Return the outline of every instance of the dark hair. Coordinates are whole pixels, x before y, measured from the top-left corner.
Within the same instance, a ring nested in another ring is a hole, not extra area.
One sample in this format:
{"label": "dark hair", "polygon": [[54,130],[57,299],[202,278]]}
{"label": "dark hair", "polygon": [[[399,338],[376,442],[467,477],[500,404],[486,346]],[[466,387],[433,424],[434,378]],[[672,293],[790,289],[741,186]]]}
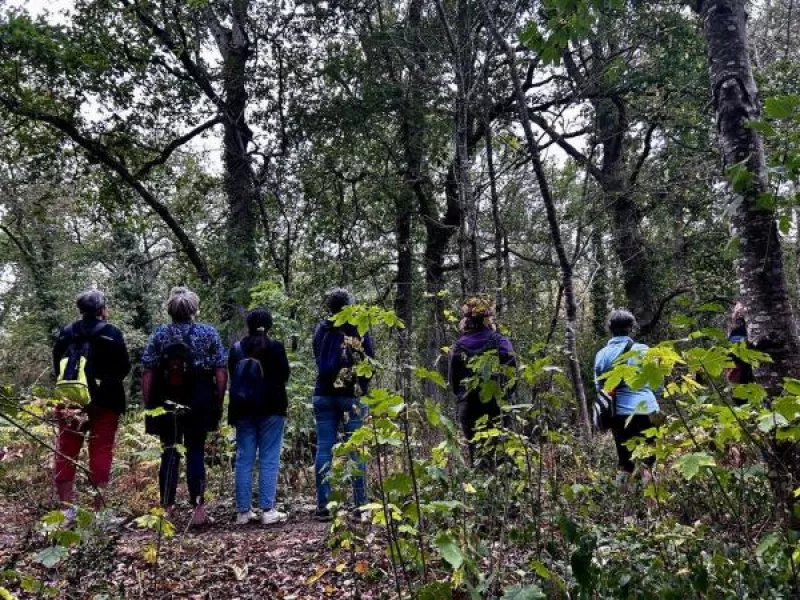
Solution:
{"label": "dark hair", "polygon": [[333,315],[339,312],[346,306],[354,303],[354,299],[350,292],[343,288],[335,288],[328,293],[325,302],[326,307],[331,315]]}
{"label": "dark hair", "polygon": [[76,305],[80,313],[84,316],[99,316],[102,309],[106,307],[106,298],[103,292],[96,289],[89,289],[79,293],[76,299]]}
{"label": "dark hair", "polygon": [[246,321],[249,335],[254,336],[261,334],[264,335],[270,330],[273,324],[273,318],[271,313],[267,307],[260,307],[250,311],[246,317]]}
{"label": "dark hair", "polygon": [[637,325],[636,319],[632,313],[625,309],[614,309],[609,315],[607,321],[607,326],[611,334],[615,336],[629,335],[633,332]]}

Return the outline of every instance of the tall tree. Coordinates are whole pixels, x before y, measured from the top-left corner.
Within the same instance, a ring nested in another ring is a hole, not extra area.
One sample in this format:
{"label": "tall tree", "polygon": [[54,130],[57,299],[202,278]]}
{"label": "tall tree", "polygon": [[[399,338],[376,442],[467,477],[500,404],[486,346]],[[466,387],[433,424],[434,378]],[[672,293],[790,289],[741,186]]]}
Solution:
{"label": "tall tree", "polygon": [[[735,204],[731,219],[732,233],[738,242],[738,275],[740,298],[745,307],[749,342],[757,349],[769,354],[774,361],[759,370],[758,376],[773,397],[780,394],[784,377],[800,377],[800,347],[788,291],[779,233],[773,208],[758,199],[764,194],[769,194],[764,149],[760,134],[747,123],[759,119],[760,109],[757,86],[753,77],[747,32],[747,16],[744,0],[699,0],[695,7],[702,17],[707,48],[713,105],[716,113],[720,146],[728,175],[733,174],[739,181],[732,200]],[[795,490],[800,472],[797,444],[775,444],[770,460],[776,499],[781,505],[785,520],[795,528],[800,527],[800,515],[795,512]]]}

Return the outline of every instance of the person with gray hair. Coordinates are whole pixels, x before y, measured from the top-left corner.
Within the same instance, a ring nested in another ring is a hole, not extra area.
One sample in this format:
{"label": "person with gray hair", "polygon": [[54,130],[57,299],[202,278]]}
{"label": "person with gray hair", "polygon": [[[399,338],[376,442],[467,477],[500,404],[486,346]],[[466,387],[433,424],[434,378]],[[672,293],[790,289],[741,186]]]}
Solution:
{"label": "person with gray hair", "polygon": [[205,464],[205,444],[208,433],[218,429],[227,383],[227,356],[219,334],[213,326],[195,321],[200,305],[198,295],[186,287],[174,287],[165,305],[172,322],[157,327],[142,354],[142,388],[144,403],[147,408],[165,407],[166,412],[159,417],[146,417],[146,431],[160,438],[162,449],[159,483],[161,504],[170,515],[174,506],[179,473],[180,458],[179,445],[185,446],[188,490],[193,510],[191,524],[202,525],[210,522],[204,503],[206,479]]}
{"label": "person with gray hair", "polygon": [[58,380],[64,358],[71,353],[85,354],[85,370],[90,402],[84,408],[60,403],[55,410],[58,431],[54,469],[54,480],[58,497],[65,506],[65,517],[68,522],[74,519],[73,503],[77,460],[84,440],[88,439],[90,482],[97,492],[93,506],[99,510],[105,503],[101,491],[109,483],[115,438],[120,416],[126,411],[126,399],[123,381],[132,367],[122,332],[109,322],[106,294],[96,289],[88,289],[77,294],[76,303],[81,318],[62,330],[54,346],[53,353],[54,372]]}
{"label": "person with gray hair", "polygon": [[[643,432],[658,423],[660,408],[654,392],[647,386],[635,390],[622,381],[615,389],[606,392],[615,404],[615,409],[611,424],[611,428],[618,456],[618,465],[621,472],[620,479],[624,479],[635,470],[635,466],[632,457],[632,450],[625,444],[630,440],[642,436]],[[632,337],[638,323],[632,313],[624,309],[615,309],[608,315],[607,326],[612,336],[607,345],[598,351],[594,363],[595,382],[598,394],[603,390],[604,381],[600,379],[601,375],[612,369],[620,356],[632,351],[642,354],[648,350],[648,346],[634,341]],[[648,457],[643,462],[643,480],[649,479],[649,469],[654,465],[654,457]],[[628,359],[628,364],[635,364],[640,359],[633,357]]]}

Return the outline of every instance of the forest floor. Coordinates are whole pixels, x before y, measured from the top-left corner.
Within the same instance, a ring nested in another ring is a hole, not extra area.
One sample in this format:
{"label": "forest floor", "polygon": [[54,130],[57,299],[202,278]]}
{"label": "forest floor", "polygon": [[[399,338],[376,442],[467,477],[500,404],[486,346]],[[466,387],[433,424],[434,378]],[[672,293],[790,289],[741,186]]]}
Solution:
{"label": "forest floor", "polygon": [[[388,598],[393,594],[387,562],[375,534],[369,532],[369,525],[358,525],[365,529],[365,551],[337,555],[329,546],[329,524],[314,521],[312,505],[299,503],[286,522],[266,527],[256,523],[236,527],[231,506],[209,504],[215,523],[202,528],[188,528],[188,506],[175,520],[176,535],[160,540],[157,563],[152,560],[158,540],[155,531],[139,528],[132,517],[120,525],[104,527],[90,544],[83,544],[56,568],[46,569],[34,561],[35,554],[48,546],[39,521],[43,514],[43,509],[23,506],[0,498],[0,571],[12,569],[31,575],[52,586],[51,595],[71,599],[97,599],[126,598],[210,600],[332,598]],[[41,597],[36,590],[25,592],[21,587],[9,586],[20,598]]]}

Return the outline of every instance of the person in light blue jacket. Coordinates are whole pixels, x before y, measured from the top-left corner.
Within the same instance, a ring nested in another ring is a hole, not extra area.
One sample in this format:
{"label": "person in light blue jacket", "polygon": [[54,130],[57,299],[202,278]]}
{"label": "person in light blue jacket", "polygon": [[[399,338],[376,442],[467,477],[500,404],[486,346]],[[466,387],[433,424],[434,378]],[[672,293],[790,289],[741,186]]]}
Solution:
{"label": "person in light blue jacket", "polygon": [[[631,451],[624,443],[641,435],[643,431],[654,426],[653,417],[659,413],[660,409],[655,393],[648,387],[633,389],[623,382],[614,389],[612,395],[616,404],[616,411],[611,428],[618,456],[619,469],[626,473],[633,473],[635,465],[632,460]],[[636,319],[628,310],[616,309],[610,313],[607,322],[609,331],[613,337],[608,341],[607,345],[599,350],[595,358],[594,368],[596,389],[599,393],[605,382],[599,379],[601,375],[612,369],[616,360],[623,354],[632,350],[643,353],[648,349],[646,345],[634,342],[631,336],[637,325]],[[649,468],[654,464],[654,457],[649,457],[642,462]],[[631,358],[627,362],[632,365],[635,359]]]}

